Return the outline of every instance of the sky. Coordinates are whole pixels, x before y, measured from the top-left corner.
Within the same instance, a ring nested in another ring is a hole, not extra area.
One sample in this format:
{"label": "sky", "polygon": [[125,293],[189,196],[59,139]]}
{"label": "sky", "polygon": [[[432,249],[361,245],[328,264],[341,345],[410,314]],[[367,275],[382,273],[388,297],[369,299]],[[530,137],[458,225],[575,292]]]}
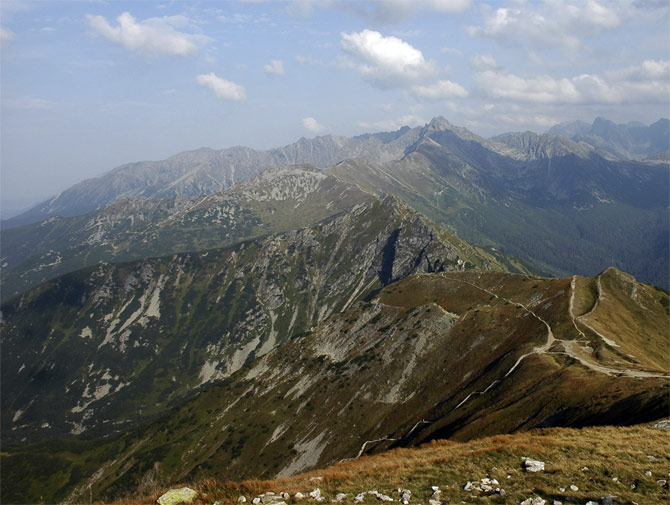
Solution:
{"label": "sky", "polygon": [[509,131],[545,131],[554,124],[575,120],[591,122],[600,115],[618,123],[637,121],[649,124],[670,114],[670,2],[664,0],[514,0],[262,1],[63,1],[0,0],[0,192],[3,218],[82,181],[128,162],[165,158],[182,151],[202,147],[223,148],[241,144],[260,149],[282,146],[302,138],[330,134],[347,136],[422,125],[437,115],[486,137]]}

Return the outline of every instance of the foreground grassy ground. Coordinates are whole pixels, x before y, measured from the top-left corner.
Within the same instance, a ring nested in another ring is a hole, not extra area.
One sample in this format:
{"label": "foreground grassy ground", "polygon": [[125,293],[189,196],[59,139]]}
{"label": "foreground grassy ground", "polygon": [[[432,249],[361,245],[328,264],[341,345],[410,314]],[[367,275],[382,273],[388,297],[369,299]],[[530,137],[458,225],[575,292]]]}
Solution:
{"label": "foreground grassy ground", "polygon": [[[493,436],[465,443],[436,441],[414,449],[397,449],[381,454],[339,462],[325,469],[282,479],[262,481],[222,482],[212,479],[186,483],[199,492],[200,496],[196,503],[209,504],[219,501],[233,504],[242,494],[249,500],[264,492],[289,492],[292,498],[288,502],[295,502],[294,493],[306,493],[319,487],[327,504],[338,493],[348,493],[343,503],[352,503],[356,494],[374,489],[399,500],[398,488],[410,489],[412,493],[411,503],[427,503],[431,493],[431,486],[440,486],[442,503],[476,503],[481,504],[514,503],[538,495],[553,504],[553,500],[581,504],[610,495],[619,503],[660,504],[670,503],[670,493],[664,483],[670,476],[670,432],[647,425],[628,427],[596,427],[580,429],[553,428],[518,434]],[[463,490],[468,481],[476,483],[486,477],[497,480],[505,495]],[[158,489],[144,498],[130,497],[113,503],[133,505],[154,503],[166,489]],[[545,462],[545,470],[536,474],[523,471],[522,456]],[[364,503],[381,503],[373,495],[366,495]],[[313,502],[307,497],[303,503]]]}

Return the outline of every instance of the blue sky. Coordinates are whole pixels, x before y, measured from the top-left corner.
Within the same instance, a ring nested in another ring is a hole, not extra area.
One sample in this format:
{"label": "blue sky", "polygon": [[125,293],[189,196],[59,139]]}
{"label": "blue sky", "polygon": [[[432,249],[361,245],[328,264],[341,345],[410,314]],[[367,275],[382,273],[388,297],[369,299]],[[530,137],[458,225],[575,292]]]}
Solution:
{"label": "blue sky", "polygon": [[647,124],[670,114],[670,8],[667,0],[496,0],[398,0],[379,2],[329,0],[315,1],[75,1],[4,0],[0,2],[2,207],[4,215],[126,162],[164,158],[187,149],[241,145],[264,148],[286,145],[304,136],[356,134],[422,124],[438,114],[485,137],[508,131],[544,131],[557,122],[579,119],[589,122],[600,115],[618,122],[641,121]]}

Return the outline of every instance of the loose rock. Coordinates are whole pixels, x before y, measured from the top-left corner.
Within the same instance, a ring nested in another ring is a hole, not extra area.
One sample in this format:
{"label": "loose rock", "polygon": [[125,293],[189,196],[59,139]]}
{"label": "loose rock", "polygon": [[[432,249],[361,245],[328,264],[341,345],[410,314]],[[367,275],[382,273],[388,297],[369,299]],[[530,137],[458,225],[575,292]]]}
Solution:
{"label": "loose rock", "polygon": [[158,498],[157,503],[161,505],[166,505],[189,504],[194,501],[198,494],[195,490],[194,490],[187,487],[183,488],[170,490]]}
{"label": "loose rock", "polygon": [[545,505],[546,501],[543,499],[539,497],[535,497],[533,498],[529,498],[519,503],[521,504],[518,505]]}
{"label": "loose rock", "polygon": [[530,459],[525,459],[523,463],[525,471],[530,472],[535,472],[544,471],[545,467],[545,463],[541,461]]}

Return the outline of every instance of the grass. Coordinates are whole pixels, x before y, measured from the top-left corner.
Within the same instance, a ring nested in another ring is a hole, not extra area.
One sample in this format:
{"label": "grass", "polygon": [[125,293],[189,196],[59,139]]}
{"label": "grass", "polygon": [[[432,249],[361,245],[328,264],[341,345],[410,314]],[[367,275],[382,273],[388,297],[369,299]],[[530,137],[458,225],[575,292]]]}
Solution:
{"label": "grass", "polygon": [[[668,479],[670,453],[667,449],[669,434],[648,424],[629,427],[605,427],[576,429],[554,428],[509,435],[498,435],[464,443],[440,440],[412,449],[397,449],[381,454],[340,462],[325,469],[276,480],[250,480],[239,482],[225,482],[210,478],[188,484],[201,494],[197,503],[205,504],[217,501],[233,504],[243,494],[248,500],[264,492],[306,493],[317,487],[321,489],[327,503],[338,493],[348,493],[345,503],[352,503],[355,494],[375,489],[398,499],[397,488],[411,489],[413,503],[426,503],[431,493],[430,487],[437,484],[442,490],[441,501],[448,503],[514,503],[532,496],[540,496],[547,500],[574,501],[582,503],[612,494],[621,503],[669,503],[670,494],[657,480]],[[469,481],[478,481],[485,477],[496,478],[506,493],[505,497],[465,491],[463,487]],[[153,503],[166,489],[157,489],[145,497],[127,497],[110,505],[136,505]],[[545,472],[529,473],[522,470],[522,456],[545,461]],[[364,503],[378,503],[374,497],[367,495]],[[570,485],[578,486],[578,491],[571,491]]]}

